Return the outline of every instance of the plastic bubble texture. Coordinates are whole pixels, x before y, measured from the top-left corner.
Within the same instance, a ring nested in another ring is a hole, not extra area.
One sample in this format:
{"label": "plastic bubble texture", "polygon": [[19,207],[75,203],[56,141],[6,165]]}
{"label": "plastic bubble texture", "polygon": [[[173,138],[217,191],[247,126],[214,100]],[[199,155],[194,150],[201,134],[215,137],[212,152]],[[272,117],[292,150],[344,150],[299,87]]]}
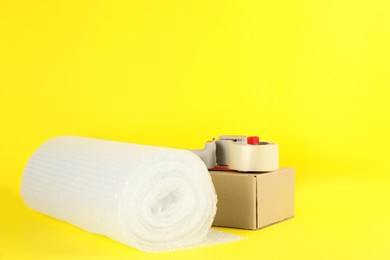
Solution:
{"label": "plastic bubble texture", "polygon": [[63,136],[52,139],[43,144],[32,156],[27,164],[22,178],[21,193],[23,201],[32,209],[74,225],[90,232],[107,236],[122,243],[146,252],[159,252],[231,242],[240,239],[240,237],[210,228],[216,213],[217,197],[207,168],[199,158],[189,151],[80,137]]}

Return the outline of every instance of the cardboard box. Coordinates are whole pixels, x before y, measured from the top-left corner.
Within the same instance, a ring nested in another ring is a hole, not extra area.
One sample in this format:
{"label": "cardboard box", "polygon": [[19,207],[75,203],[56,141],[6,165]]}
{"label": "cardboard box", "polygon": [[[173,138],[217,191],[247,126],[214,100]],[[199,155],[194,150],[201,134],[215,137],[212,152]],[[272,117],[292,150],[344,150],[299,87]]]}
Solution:
{"label": "cardboard box", "polygon": [[294,201],[295,171],[291,168],[282,168],[275,171],[264,173],[244,173],[229,171],[210,171],[215,188],[218,196],[217,213],[213,225],[217,226],[248,229],[255,230],[292,217],[294,216]]}

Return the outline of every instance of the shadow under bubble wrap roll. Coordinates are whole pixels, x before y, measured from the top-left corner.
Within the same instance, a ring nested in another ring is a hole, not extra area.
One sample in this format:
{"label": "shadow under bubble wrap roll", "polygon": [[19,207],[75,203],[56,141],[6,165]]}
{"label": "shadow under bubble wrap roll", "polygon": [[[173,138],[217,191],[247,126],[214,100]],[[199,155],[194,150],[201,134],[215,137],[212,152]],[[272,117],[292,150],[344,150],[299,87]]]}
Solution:
{"label": "shadow under bubble wrap roll", "polygon": [[196,155],[188,151],[79,137],[64,136],[52,139],[45,143],[33,154],[26,167],[22,179],[21,192],[23,200],[30,208],[45,214],[72,224],[93,233],[104,235],[145,252],[158,252],[230,242],[240,239],[236,236],[210,229],[216,212],[217,197],[206,166]]}

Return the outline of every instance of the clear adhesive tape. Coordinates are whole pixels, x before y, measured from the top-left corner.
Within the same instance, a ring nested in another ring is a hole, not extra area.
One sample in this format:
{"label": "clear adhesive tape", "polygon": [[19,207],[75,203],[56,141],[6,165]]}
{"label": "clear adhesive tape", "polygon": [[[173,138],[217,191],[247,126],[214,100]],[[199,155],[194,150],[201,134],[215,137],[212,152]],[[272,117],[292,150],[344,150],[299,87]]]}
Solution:
{"label": "clear adhesive tape", "polygon": [[279,167],[279,159],[278,144],[269,142],[262,142],[257,145],[252,145],[244,143],[236,142],[229,142],[228,167],[235,170],[245,172],[264,172],[277,170]]}

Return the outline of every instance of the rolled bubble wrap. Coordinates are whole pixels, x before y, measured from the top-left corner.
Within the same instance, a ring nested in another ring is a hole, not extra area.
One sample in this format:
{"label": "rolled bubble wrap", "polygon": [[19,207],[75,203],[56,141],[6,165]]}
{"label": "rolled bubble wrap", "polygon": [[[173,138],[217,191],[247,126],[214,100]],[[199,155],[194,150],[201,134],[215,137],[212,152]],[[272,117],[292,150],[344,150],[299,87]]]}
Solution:
{"label": "rolled bubble wrap", "polygon": [[231,242],[240,239],[238,236],[210,229],[216,212],[217,197],[208,170],[202,161],[190,151],[78,137],[65,136],[52,139],[42,145],[31,157],[24,171],[21,187],[21,194],[24,202],[32,209],[72,224],[93,233],[104,235],[129,246],[148,252],[159,252]]}

